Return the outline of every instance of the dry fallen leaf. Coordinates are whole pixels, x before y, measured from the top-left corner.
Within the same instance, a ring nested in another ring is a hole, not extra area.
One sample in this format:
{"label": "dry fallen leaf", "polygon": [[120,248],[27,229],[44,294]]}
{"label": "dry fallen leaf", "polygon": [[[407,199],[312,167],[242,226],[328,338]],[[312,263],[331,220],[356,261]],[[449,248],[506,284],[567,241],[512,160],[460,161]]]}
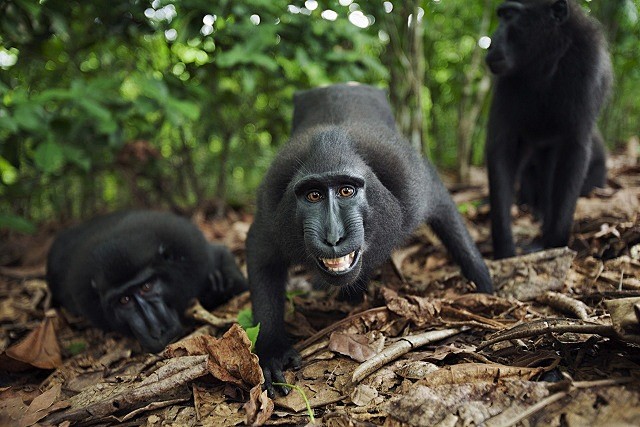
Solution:
{"label": "dry fallen leaf", "polygon": [[248,389],[263,382],[264,378],[258,360],[258,356],[250,351],[251,343],[245,332],[238,324],[234,324],[220,339],[207,335],[189,337],[168,346],[164,353],[169,357],[184,355],[209,355],[207,367],[211,374],[222,381],[233,383]]}
{"label": "dry fallen leaf", "polygon": [[26,412],[21,419],[19,423],[20,427],[27,427],[33,425],[51,413],[70,405],[68,401],[62,401],[54,404],[60,395],[61,391],[61,384],[55,384],[54,386],[47,390],[39,396],[33,399]]}
{"label": "dry fallen leaf", "polygon": [[261,385],[255,385],[250,392],[250,397],[243,407],[244,407],[247,417],[245,422],[249,425],[263,425],[272,415],[274,408],[274,403],[268,396],[266,390],[262,390]]}
{"label": "dry fallen leaf", "polygon": [[605,304],[610,314],[614,330],[619,337],[626,341],[640,343],[640,296],[633,298],[625,298],[614,300],[606,300]]}
{"label": "dry fallen leaf", "polygon": [[38,368],[45,369],[53,369],[61,366],[62,362],[58,343],[54,327],[54,320],[57,315],[55,310],[51,310],[46,313],[45,318],[38,327],[29,333],[25,338],[6,350],[6,355],[16,360],[27,363]]}
{"label": "dry fallen leaf", "polygon": [[368,337],[358,334],[350,334],[335,332],[330,335],[329,348],[331,350],[347,356],[359,362],[362,362],[374,356],[377,352],[369,343]]}
{"label": "dry fallen leaf", "polygon": [[535,299],[548,290],[559,290],[563,285],[576,253],[566,247],[550,249],[520,256],[487,262],[496,288],[496,295],[507,298],[511,297],[521,301],[527,301]]}
{"label": "dry fallen leaf", "polygon": [[[457,384],[444,384],[436,386],[427,386],[420,382],[409,387],[407,392],[392,397],[383,407],[389,416],[413,426],[454,425],[480,425],[488,419],[505,411],[523,410],[537,402],[548,395],[548,391],[544,383],[517,380],[465,382]],[[455,419],[451,419],[451,414],[455,414]]]}
{"label": "dry fallen leaf", "polygon": [[402,317],[406,318],[414,323],[418,327],[443,323],[439,318],[442,307],[440,301],[429,298],[414,296],[400,297],[397,292],[384,287],[381,291],[382,295],[386,302],[387,308],[391,311]]}
{"label": "dry fallen leaf", "polygon": [[364,384],[360,384],[355,388],[351,394],[351,401],[357,406],[366,406],[370,404],[374,399],[378,397],[378,391],[373,387],[369,385]]}

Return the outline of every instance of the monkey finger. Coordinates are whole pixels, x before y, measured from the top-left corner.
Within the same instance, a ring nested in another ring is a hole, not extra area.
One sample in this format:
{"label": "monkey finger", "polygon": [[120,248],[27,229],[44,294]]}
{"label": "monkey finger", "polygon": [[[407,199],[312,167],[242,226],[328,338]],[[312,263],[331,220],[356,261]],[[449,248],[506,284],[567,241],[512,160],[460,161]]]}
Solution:
{"label": "monkey finger", "polygon": [[267,391],[269,397],[273,399],[274,397],[275,399],[275,391],[274,387],[272,383],[272,378],[271,371],[269,368],[265,367],[263,368],[264,382],[262,388]]}
{"label": "monkey finger", "polygon": [[[287,381],[282,370],[277,370],[271,374],[273,375],[273,376],[276,381],[274,382],[283,384],[287,383]],[[288,395],[290,391],[290,388],[286,386],[281,385],[277,387],[284,396]]]}

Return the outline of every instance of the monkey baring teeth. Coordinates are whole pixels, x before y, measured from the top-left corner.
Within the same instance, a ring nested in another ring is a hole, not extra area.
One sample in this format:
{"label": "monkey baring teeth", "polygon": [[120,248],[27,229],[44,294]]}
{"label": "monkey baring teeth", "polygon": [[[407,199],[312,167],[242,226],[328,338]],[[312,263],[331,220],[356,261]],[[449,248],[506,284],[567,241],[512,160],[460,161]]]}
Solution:
{"label": "monkey baring teeth", "polygon": [[356,260],[357,251],[354,251],[344,256],[339,258],[319,258],[325,268],[331,272],[336,273],[341,273],[349,271],[355,264],[354,260]]}
{"label": "monkey baring teeth", "polygon": [[289,390],[273,384],[286,382],[283,371],[288,365],[300,367],[300,355],[293,349],[285,331],[284,300],[289,267],[303,264],[321,283],[347,290],[349,300],[361,300],[372,275],[390,256],[393,249],[403,244],[420,224],[427,222],[440,238],[466,277],[475,283],[479,291],[492,293],[492,281],[481,255],[467,231],[454,203],[432,166],[398,133],[385,92],[370,86],[335,85],[297,93],[294,98],[293,130],[289,141],[276,156],[260,187],[255,218],[247,237],[247,261],[254,320],[261,325],[255,348],[263,370],[266,390],[273,397],[277,386],[285,394]]}

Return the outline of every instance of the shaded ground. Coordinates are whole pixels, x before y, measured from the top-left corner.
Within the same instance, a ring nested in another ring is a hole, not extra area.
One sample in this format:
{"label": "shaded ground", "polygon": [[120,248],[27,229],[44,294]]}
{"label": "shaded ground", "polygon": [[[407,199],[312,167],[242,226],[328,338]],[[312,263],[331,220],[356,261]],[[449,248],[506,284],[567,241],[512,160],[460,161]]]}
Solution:
{"label": "shaded ground", "polygon": [[[292,287],[304,290],[289,294],[288,326],[303,356],[303,368],[289,374],[288,381],[304,390],[318,424],[334,426],[359,425],[563,425],[640,425],[640,322],[640,167],[615,158],[609,188],[579,201],[571,249],[557,249],[489,264],[499,293],[495,296],[468,294],[472,287],[450,262],[443,248],[426,227],[392,257],[376,277],[363,304],[355,308],[336,300],[330,292],[310,292],[303,271],[292,272]],[[210,315],[197,309],[191,314],[198,326],[194,333],[159,355],[142,354],[134,341],[93,329],[84,322],[52,309],[43,276],[46,251],[55,226],[34,237],[9,237],[0,248],[0,425],[68,424],[169,425],[306,424],[310,420],[302,394],[295,391],[272,402],[255,386],[261,380],[256,357],[249,352],[249,342],[241,328],[234,327],[223,336],[241,309],[249,307],[247,294],[240,296]],[[478,186],[457,191],[454,195],[485,258],[491,258],[485,185],[480,179]],[[218,222],[195,218],[209,239],[226,243],[243,263],[244,239],[252,218],[235,214]],[[528,245],[538,232],[538,226],[526,212],[516,211],[514,230],[518,244]]]}

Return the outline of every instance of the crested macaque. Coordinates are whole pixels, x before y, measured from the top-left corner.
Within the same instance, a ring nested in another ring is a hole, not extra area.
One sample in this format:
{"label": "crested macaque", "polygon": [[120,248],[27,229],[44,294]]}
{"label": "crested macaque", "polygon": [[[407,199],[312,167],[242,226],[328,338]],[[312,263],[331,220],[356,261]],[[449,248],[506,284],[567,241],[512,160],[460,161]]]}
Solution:
{"label": "crested macaque", "polygon": [[572,0],[507,0],[498,7],[499,24],[493,36],[486,62],[496,77],[488,127],[486,148],[490,191],[492,234],[494,257],[498,259],[516,255],[510,224],[510,209],[519,179],[521,201],[529,204],[542,220],[542,235],[540,246],[547,248],[568,245],[578,195],[589,193],[592,188],[604,186],[606,181],[606,155],[602,140],[597,129],[596,120],[612,84],[612,70],[606,42],[599,23],[588,15]]}
{"label": "crested macaque", "polygon": [[275,158],[259,189],[256,214],[247,238],[247,262],[254,318],[261,325],[256,348],[265,376],[265,387],[271,396],[276,392],[272,382],[284,382],[283,369],[289,364],[298,365],[300,360],[284,333],[284,299],[288,268],[296,264],[305,265],[315,276],[315,280],[361,296],[374,270],[389,258],[391,251],[405,241],[420,223],[426,222],[432,227],[468,279],[472,280],[481,292],[492,293],[492,282],[486,266],[451,198],[435,171],[397,132],[390,107],[383,91],[364,85],[336,85],[295,93],[292,136]]}
{"label": "crested macaque", "polygon": [[47,279],[55,302],[73,313],[87,318],[95,326],[135,337],[144,349],[151,352],[158,352],[183,333],[183,313],[193,299],[198,298],[205,308],[211,308],[224,302],[247,288],[246,282],[229,250],[225,246],[208,243],[199,229],[186,219],[167,212],[145,211],[123,211],[98,217],[60,232],[56,237],[48,256]]}

